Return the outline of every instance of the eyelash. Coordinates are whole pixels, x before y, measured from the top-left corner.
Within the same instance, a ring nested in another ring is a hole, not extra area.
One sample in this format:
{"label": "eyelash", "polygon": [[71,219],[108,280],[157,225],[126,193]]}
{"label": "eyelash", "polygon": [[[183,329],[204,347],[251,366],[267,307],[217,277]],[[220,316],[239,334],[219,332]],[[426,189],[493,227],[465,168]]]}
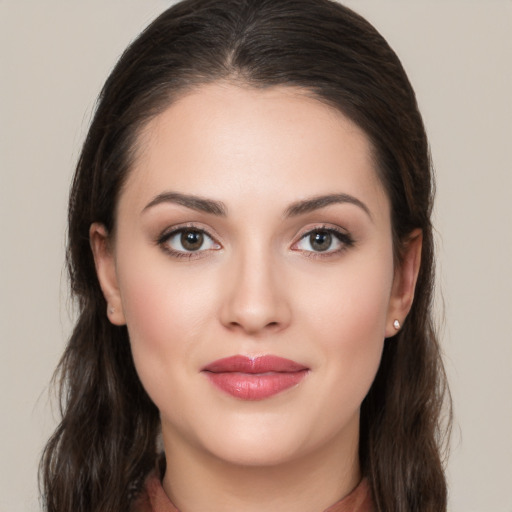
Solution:
{"label": "eyelash", "polygon": [[189,260],[193,258],[203,257],[211,250],[218,250],[217,248],[213,249],[200,249],[196,251],[181,251],[172,249],[168,244],[169,240],[178,235],[185,232],[195,232],[206,236],[216,245],[220,246],[220,245],[213,236],[209,234],[207,230],[191,224],[177,227],[169,231],[166,231],[160,235],[156,241],[157,245],[165,252],[171,256],[178,259],[185,259]]}
{"label": "eyelash", "polygon": [[324,226],[315,227],[306,231],[302,234],[297,242],[292,245],[296,246],[301,242],[316,233],[326,233],[332,236],[334,236],[341,245],[338,249],[322,251],[314,251],[295,249],[294,250],[302,252],[306,257],[313,258],[327,258],[339,255],[350,248],[355,245],[355,241],[350,234],[336,227],[323,225]]}
{"label": "eyelash", "polygon": [[[174,258],[191,260],[193,258],[203,257],[212,250],[217,250],[222,247],[210,233],[204,228],[191,224],[174,228],[170,231],[166,231],[159,236],[155,243],[165,252]],[[346,232],[331,226],[322,225],[309,230],[303,233],[297,241],[292,246],[292,250],[299,252],[310,258],[326,258],[338,255],[353,246],[355,242],[351,235]],[[168,244],[169,240],[178,235],[187,231],[194,232],[204,235],[210,239],[217,247],[213,249],[199,249],[196,251],[181,251],[172,249]],[[315,233],[326,233],[334,236],[341,245],[341,247],[335,250],[318,251],[297,249],[293,248]]]}

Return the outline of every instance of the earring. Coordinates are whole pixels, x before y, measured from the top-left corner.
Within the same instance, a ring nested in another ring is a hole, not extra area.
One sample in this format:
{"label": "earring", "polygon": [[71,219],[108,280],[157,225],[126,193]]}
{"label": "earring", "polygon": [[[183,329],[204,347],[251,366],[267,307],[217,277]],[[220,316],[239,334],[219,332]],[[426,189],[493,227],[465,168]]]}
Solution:
{"label": "earring", "polygon": [[394,328],[398,331],[399,330],[401,326],[399,320],[395,319],[393,323]]}
{"label": "earring", "polygon": [[108,309],[108,313],[110,314],[114,314],[115,310],[115,307],[111,306],[109,306]]}

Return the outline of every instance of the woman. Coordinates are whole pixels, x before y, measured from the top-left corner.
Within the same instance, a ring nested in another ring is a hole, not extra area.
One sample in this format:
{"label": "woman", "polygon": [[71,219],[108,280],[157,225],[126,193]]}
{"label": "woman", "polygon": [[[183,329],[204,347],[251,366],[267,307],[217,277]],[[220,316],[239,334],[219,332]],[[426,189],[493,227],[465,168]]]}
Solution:
{"label": "woman", "polygon": [[124,53],[105,85],[77,167],[70,198],[68,260],[72,289],[79,304],[79,318],[61,362],[63,420],[46,448],[41,467],[45,505],[48,511],[288,510],[301,511],[445,511],[446,487],[440,455],[443,433],[440,417],[446,386],[431,314],[433,276],[432,187],[428,144],[413,91],[396,55],[371,25],[350,10],[327,0],[185,0],[161,14]]}

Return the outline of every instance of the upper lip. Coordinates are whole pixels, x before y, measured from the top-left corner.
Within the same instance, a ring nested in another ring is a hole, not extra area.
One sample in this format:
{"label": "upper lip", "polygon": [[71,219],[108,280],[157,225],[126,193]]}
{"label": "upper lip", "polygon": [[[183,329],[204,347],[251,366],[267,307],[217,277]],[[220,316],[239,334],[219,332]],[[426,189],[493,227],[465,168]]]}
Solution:
{"label": "upper lip", "polygon": [[202,371],[206,371],[214,373],[241,372],[239,373],[257,374],[271,372],[277,372],[288,373],[301,371],[309,369],[307,367],[292,360],[272,355],[268,355],[252,357],[241,355],[236,355],[213,361],[202,368]]}

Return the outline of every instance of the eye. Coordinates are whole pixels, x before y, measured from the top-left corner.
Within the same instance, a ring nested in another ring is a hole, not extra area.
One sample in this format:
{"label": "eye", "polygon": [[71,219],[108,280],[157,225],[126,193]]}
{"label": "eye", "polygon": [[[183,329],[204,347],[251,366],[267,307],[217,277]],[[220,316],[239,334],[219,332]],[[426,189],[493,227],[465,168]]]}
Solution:
{"label": "eye", "polygon": [[219,249],[220,245],[211,238],[205,231],[195,228],[182,228],[172,231],[171,233],[164,235],[159,242],[164,248],[172,253],[184,254],[205,251],[213,249]]}
{"label": "eye", "polygon": [[307,252],[322,253],[335,253],[353,245],[353,240],[349,235],[331,228],[318,228],[308,232],[294,245],[294,249]]}

